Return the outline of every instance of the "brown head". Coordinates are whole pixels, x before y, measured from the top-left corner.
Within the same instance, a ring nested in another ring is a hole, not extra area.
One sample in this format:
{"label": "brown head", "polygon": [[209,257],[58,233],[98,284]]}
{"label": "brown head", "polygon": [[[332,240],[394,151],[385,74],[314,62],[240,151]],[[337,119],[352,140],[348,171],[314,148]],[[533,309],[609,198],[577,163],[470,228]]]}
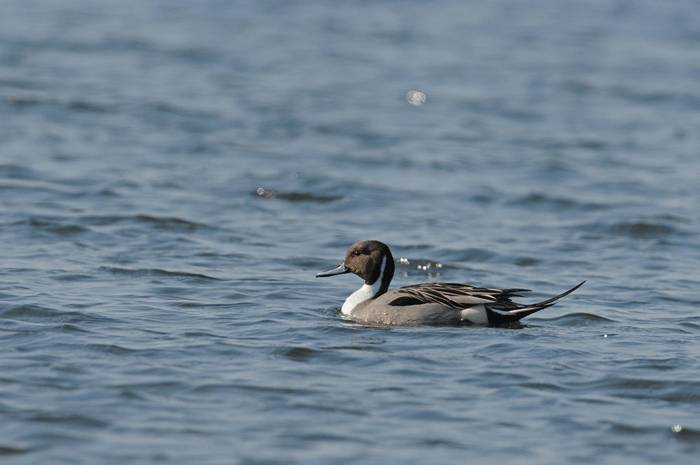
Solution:
{"label": "brown head", "polygon": [[[364,279],[366,284],[373,284],[378,280],[382,271],[383,258],[386,257],[386,266],[384,274],[389,276],[389,279],[393,277],[394,265],[393,257],[388,247],[383,243],[378,241],[370,240],[355,243],[351,246],[346,255],[344,262],[345,268]],[[389,273],[389,267],[391,267],[391,273]]]}
{"label": "brown head", "polygon": [[382,291],[386,292],[393,276],[395,267],[393,257],[387,245],[381,242],[373,240],[368,240],[355,243],[351,246],[346,255],[344,262],[334,269],[329,271],[317,274],[317,277],[324,277],[347,273],[354,273],[363,279],[367,285],[371,285],[378,281],[381,275],[382,283]]}

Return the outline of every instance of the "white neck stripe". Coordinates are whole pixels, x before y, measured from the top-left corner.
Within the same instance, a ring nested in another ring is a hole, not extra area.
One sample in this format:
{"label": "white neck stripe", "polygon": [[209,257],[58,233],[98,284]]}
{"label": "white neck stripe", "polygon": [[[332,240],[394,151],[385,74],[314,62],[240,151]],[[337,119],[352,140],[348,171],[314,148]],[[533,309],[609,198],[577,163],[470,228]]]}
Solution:
{"label": "white neck stripe", "polygon": [[387,261],[387,257],[385,255],[382,262],[380,275],[378,279],[375,283],[372,284],[372,288],[374,292],[373,297],[374,297],[381,287],[383,280],[384,273],[386,268]]}
{"label": "white neck stripe", "polygon": [[363,286],[348,297],[342,306],[341,313],[349,316],[352,311],[358,304],[374,297],[379,291],[381,289],[383,277],[387,262],[387,257],[384,255],[379,278],[372,285],[364,284]]}

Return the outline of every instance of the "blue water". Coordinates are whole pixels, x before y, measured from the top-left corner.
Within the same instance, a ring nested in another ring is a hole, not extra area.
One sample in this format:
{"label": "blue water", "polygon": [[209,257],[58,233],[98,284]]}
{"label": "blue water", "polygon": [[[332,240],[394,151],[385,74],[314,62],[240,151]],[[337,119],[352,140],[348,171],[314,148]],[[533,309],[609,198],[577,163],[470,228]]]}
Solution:
{"label": "blue water", "polygon": [[[110,464],[425,464],[700,463],[700,188],[700,9],[695,2],[455,2],[399,2],[43,1],[2,1],[0,21],[0,449],[3,463]],[[387,242],[397,260],[393,287],[439,281],[534,289],[528,303],[555,295],[586,279],[586,285],[554,306],[509,327],[369,328],[340,318],[338,308],[362,282],[352,274],[318,281],[314,274],[339,264],[350,244],[367,238]],[[404,99],[410,89],[426,93],[427,103],[416,107]]]}

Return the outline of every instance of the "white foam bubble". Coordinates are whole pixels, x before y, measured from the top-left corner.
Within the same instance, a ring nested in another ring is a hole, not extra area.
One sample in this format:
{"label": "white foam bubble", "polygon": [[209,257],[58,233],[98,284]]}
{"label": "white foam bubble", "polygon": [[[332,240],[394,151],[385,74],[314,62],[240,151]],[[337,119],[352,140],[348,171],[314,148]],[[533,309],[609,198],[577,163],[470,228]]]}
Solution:
{"label": "white foam bubble", "polygon": [[426,101],[426,95],[420,91],[410,90],[406,95],[406,99],[408,103],[413,104],[411,105],[419,106],[423,105]]}

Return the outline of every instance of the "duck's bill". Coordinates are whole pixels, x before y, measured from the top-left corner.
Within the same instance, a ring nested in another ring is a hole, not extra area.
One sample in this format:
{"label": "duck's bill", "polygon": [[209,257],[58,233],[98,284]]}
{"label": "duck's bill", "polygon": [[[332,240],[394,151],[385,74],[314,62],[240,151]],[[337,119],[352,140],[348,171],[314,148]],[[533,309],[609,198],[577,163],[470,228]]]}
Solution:
{"label": "duck's bill", "polygon": [[344,262],[341,262],[336,268],[323,272],[317,274],[316,276],[317,278],[322,277],[327,277],[342,274],[348,273],[351,271],[345,267]]}

